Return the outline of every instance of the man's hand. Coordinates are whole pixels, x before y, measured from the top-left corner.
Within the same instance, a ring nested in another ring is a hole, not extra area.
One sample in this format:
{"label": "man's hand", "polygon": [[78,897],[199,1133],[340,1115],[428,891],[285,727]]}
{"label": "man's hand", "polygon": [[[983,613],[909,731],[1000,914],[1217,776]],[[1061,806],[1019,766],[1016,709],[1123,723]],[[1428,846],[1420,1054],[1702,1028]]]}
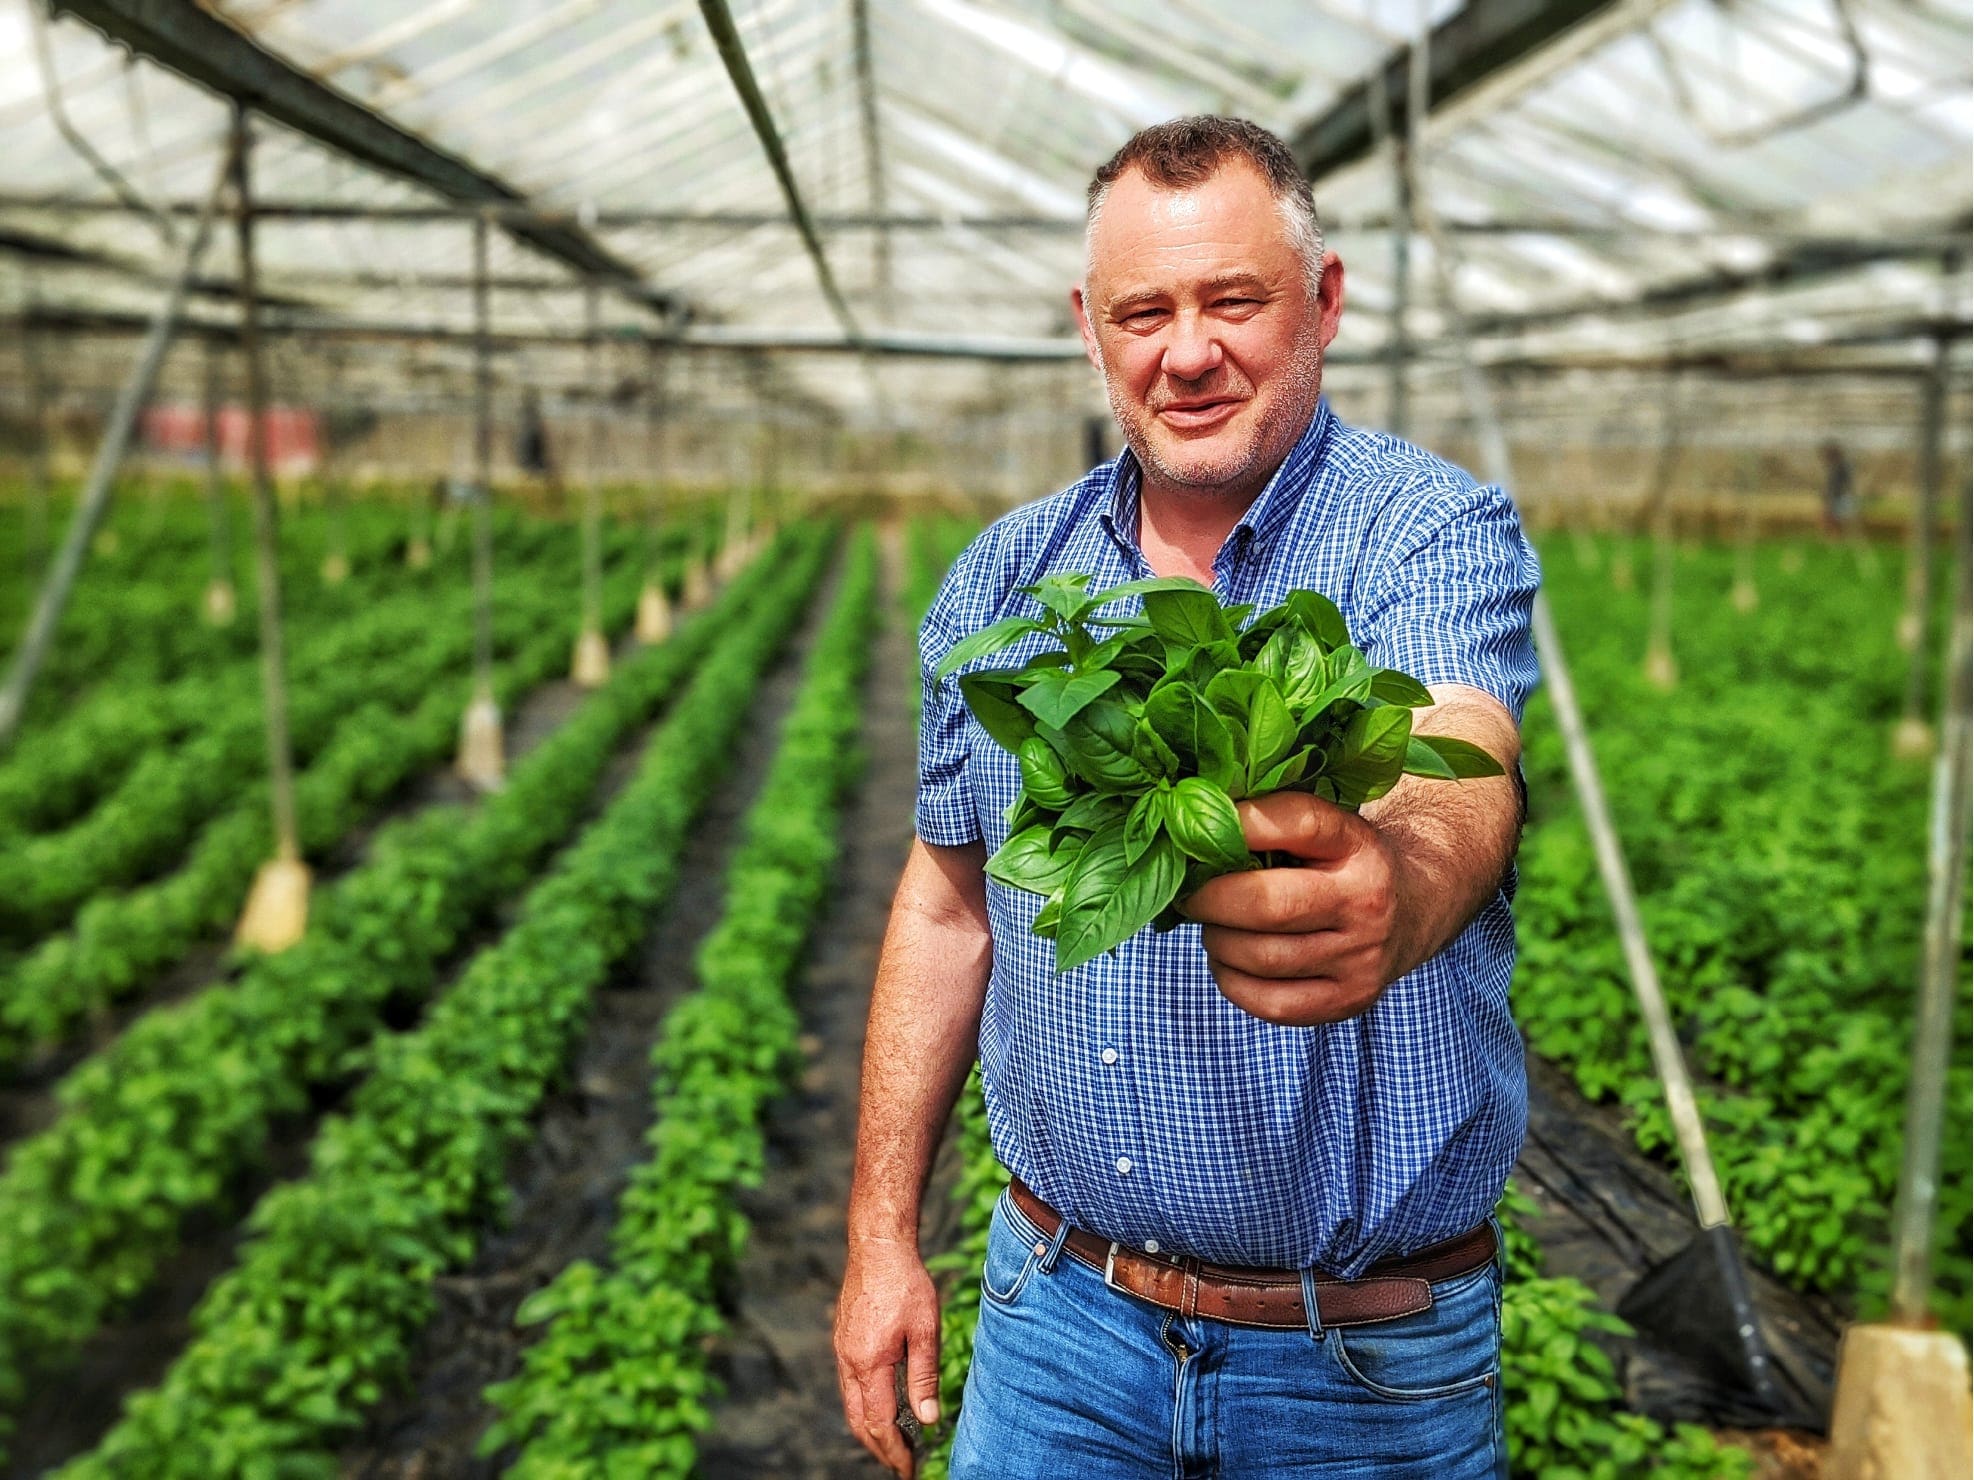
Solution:
{"label": "man's hand", "polygon": [[[1203,924],[1203,943],[1219,990],[1243,1010],[1280,1025],[1303,1026],[1344,1020],[1369,1010],[1386,986],[1446,948],[1496,892],[1515,852],[1522,807],[1516,782],[1504,776],[1455,782],[1406,777],[1386,796],[1357,814],[1303,793],[1276,793],[1237,804],[1250,850],[1288,854],[1300,865],[1227,875],[1211,881],[1182,903],[1183,911]],[[1433,686],[1434,706],[1415,717],[1415,732],[1454,735],[1486,749],[1512,774],[1521,751],[1516,723],[1500,702],[1475,688]]]}
{"label": "man's hand", "polygon": [[1408,943],[1401,930],[1401,863],[1388,841],[1363,817],[1302,792],[1280,792],[1237,804],[1251,851],[1288,853],[1301,864],[1225,875],[1207,883],[1182,903],[1185,913],[1203,924],[1202,938],[1216,983],[1224,995],[1250,1014],[1282,1025],[1301,1026],[1345,1020],[1369,1009],[1387,984],[1408,969]]}
{"label": "man's hand", "polygon": [[871,1240],[852,1245],[836,1316],[835,1349],[842,1400],[852,1433],[894,1474],[909,1480],[915,1469],[914,1454],[897,1422],[896,1366],[905,1363],[907,1397],[920,1423],[929,1426],[938,1422],[939,1313],[936,1290],[914,1244],[903,1241]]}

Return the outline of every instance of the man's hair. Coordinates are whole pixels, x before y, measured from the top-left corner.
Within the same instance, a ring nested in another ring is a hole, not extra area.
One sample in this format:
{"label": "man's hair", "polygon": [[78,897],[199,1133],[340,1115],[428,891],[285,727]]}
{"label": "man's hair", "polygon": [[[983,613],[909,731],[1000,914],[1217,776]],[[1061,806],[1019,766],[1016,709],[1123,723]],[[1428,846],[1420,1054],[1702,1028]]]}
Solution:
{"label": "man's hair", "polygon": [[1188,189],[1204,183],[1230,161],[1244,162],[1259,173],[1268,185],[1280,211],[1291,243],[1304,261],[1306,280],[1313,295],[1320,287],[1323,234],[1309,182],[1284,141],[1275,134],[1245,119],[1205,115],[1176,119],[1141,129],[1097,170],[1086,191],[1086,278],[1088,265],[1088,244],[1113,183],[1134,168],[1154,186],[1166,190]]}

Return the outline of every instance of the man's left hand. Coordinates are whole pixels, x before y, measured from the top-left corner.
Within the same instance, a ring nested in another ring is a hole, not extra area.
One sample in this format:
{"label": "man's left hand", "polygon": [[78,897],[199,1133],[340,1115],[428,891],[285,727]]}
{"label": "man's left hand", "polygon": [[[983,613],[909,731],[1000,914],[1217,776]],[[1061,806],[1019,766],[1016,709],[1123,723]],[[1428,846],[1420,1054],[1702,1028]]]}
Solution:
{"label": "man's left hand", "polygon": [[1218,989],[1244,1011],[1280,1025],[1301,1026],[1340,1021],[1366,1012],[1400,971],[1408,951],[1401,937],[1400,858],[1376,828],[1357,814],[1302,792],[1279,792],[1237,804],[1250,850],[1291,854],[1300,864],[1225,875],[1207,883],[1182,903],[1183,912],[1203,925],[1202,938]]}

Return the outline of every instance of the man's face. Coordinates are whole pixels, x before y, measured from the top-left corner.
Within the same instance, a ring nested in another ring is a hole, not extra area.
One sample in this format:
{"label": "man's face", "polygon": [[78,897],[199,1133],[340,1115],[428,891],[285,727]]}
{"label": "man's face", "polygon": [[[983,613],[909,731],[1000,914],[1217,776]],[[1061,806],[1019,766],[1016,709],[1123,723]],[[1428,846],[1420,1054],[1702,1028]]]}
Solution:
{"label": "man's face", "polygon": [[1152,479],[1201,494],[1256,495],[1292,447],[1317,405],[1323,351],[1334,337],[1342,306],[1342,266],[1333,252],[1325,257],[1322,292],[1312,297],[1300,257],[1263,176],[1243,162],[1230,162],[1197,188],[1163,191],[1133,169],[1113,183],[1091,238],[1088,280],[1071,295],[1087,351],[1104,376],[1110,404],[1128,443]]}

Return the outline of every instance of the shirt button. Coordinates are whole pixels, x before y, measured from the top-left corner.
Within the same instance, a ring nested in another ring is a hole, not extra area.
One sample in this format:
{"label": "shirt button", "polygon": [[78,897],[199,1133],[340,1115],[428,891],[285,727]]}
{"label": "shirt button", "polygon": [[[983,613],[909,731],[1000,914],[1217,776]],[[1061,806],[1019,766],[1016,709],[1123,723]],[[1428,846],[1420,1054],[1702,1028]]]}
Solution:
{"label": "shirt button", "polygon": [[1118,1060],[1119,1056],[1117,1050],[1111,1047],[1107,1047],[1102,1050],[1100,1057],[1103,1063],[1107,1065],[1114,1065]]}
{"label": "shirt button", "polygon": [[1116,1159],[1115,1166],[1119,1174],[1128,1174],[1132,1169],[1132,1163],[1129,1157],[1121,1156]]}
{"label": "shirt button", "polygon": [[1158,1253],[1160,1247],[1157,1239],[1147,1239],[1143,1245],[1145,1252],[1152,1254]]}

